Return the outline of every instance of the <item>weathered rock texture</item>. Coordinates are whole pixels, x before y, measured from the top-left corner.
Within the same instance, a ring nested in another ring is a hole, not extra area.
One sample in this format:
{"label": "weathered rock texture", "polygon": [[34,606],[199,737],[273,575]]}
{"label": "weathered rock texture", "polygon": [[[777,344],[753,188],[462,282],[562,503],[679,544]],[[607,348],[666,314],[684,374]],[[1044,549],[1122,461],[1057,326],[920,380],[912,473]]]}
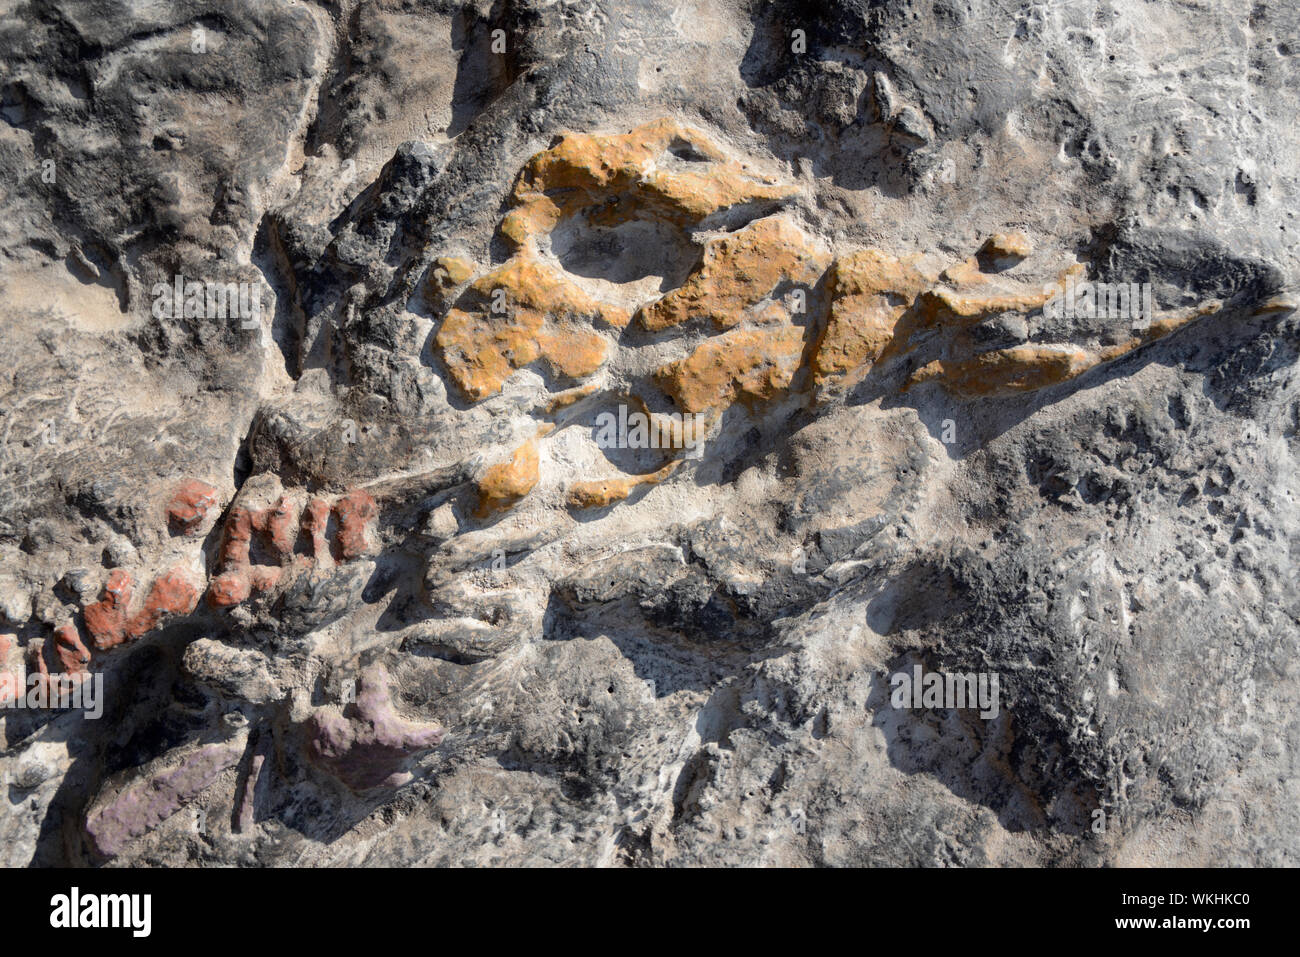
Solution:
{"label": "weathered rock texture", "polygon": [[[104,675],[104,713],[0,710],[0,859],[6,864],[763,864],[1300,864],[1300,648],[1297,328],[1300,14],[1289,2],[743,1],[186,0],[150,5],[60,0],[10,4],[0,27],[0,375],[0,705],[32,674]],[[998,675],[1001,710],[892,708],[889,675],[914,668]],[[597,420],[624,406],[668,441],[602,448]],[[1120,288],[1150,311],[1103,298],[1064,311],[1054,290]]]}

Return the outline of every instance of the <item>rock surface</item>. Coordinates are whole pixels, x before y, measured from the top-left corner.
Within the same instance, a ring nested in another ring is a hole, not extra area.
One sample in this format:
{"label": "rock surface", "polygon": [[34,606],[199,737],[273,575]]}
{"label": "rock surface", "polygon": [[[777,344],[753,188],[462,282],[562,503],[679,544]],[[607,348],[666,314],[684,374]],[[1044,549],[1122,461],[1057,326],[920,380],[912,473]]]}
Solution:
{"label": "rock surface", "polygon": [[[0,706],[12,703],[29,675],[103,676],[104,711],[0,709],[0,862],[9,865],[1110,865],[1300,865],[1300,530],[1299,227],[1300,10],[1277,0],[1240,4],[669,0],[184,1],[156,6],[64,0],[10,5],[0,29],[0,349]],[[1000,707],[898,706],[894,677],[919,672],[995,676]],[[619,448],[599,439],[608,416],[635,425]]]}

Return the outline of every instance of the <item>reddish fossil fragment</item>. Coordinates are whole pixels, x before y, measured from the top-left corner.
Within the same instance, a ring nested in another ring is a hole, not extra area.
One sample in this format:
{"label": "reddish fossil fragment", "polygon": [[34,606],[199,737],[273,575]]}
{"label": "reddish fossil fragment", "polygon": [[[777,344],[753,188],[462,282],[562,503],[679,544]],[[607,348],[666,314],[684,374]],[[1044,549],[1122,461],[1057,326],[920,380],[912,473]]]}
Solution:
{"label": "reddish fossil fragment", "polygon": [[190,478],[177,488],[167,506],[169,525],[175,532],[185,535],[191,535],[198,531],[209,508],[218,501],[218,489],[204,482]]}
{"label": "reddish fossil fragment", "polygon": [[215,607],[229,607],[239,604],[247,598],[251,591],[250,577],[246,570],[239,570],[223,572],[212,579],[209,586],[208,602]]}
{"label": "reddish fossil fragment", "polygon": [[334,504],[334,512],[338,519],[337,547],[340,557],[346,560],[363,555],[368,550],[367,537],[367,526],[378,513],[375,501],[369,493],[363,490],[356,490],[341,498]]}
{"label": "reddish fossil fragment", "polygon": [[63,673],[69,675],[89,674],[87,666],[91,659],[91,654],[82,642],[75,625],[69,623],[61,626],[54,632],[55,651],[61,664]]}
{"label": "reddish fossil fragment", "polygon": [[170,615],[183,615],[192,612],[198,600],[198,591],[181,569],[173,569],[154,581],[139,613],[130,620],[125,629],[128,638],[138,638],[157,627]]}
{"label": "reddish fossil fragment", "polygon": [[287,496],[282,496],[274,507],[259,510],[252,517],[252,526],[264,535],[269,548],[277,560],[283,561],[292,556],[298,515],[297,509]]}
{"label": "reddish fossil fragment", "polygon": [[326,533],[330,511],[328,503],[321,499],[317,498],[311,500],[302,515],[302,526],[308,533],[311,539],[313,557],[317,559],[325,557],[328,553],[326,538]]}
{"label": "reddish fossil fragment", "polygon": [[16,635],[0,635],[0,705],[4,705],[10,701],[15,700],[23,693],[23,682],[20,674],[9,671],[7,665],[10,652],[16,641]]}
{"label": "reddish fossil fragment", "polygon": [[[232,507],[224,528],[216,575],[208,585],[207,600],[213,607],[230,607],[240,604],[252,595],[271,591],[283,585],[306,565],[337,557],[341,560],[356,558],[370,550],[368,528],[378,514],[377,504],[367,491],[357,490],[336,500],[332,507],[326,499],[313,498],[302,508],[287,494],[281,495],[276,504],[265,508]],[[310,541],[310,557],[292,561],[299,528]],[[254,534],[268,556],[280,564],[254,564]],[[331,555],[328,540],[332,515],[336,519],[335,554]]]}
{"label": "reddish fossil fragment", "polygon": [[131,599],[133,583],[131,575],[123,569],[114,569],[104,587],[100,600],[85,607],[83,613],[86,627],[95,647],[100,650],[111,648],[127,640],[127,607]]}
{"label": "reddish fossil fragment", "polygon": [[249,510],[241,506],[235,506],[231,511],[225,526],[220,558],[223,567],[248,565],[250,559],[250,551],[252,531],[252,515]]}
{"label": "reddish fossil fragment", "polygon": [[[29,652],[39,678],[37,679],[36,688],[40,690],[40,694],[48,694],[50,683],[50,675],[45,658],[45,640],[38,643],[29,644]],[[29,671],[29,682],[31,676]]]}
{"label": "reddish fossil fragment", "polygon": [[273,589],[279,582],[283,573],[283,569],[269,566],[253,566],[248,573],[248,577],[252,591],[260,593]]}

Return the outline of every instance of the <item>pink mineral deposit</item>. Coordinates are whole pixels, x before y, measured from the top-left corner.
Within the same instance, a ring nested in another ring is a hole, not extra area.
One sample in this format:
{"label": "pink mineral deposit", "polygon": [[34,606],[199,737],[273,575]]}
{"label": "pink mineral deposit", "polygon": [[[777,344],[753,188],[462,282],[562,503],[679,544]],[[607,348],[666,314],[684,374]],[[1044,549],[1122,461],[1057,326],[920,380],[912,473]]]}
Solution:
{"label": "pink mineral deposit", "polygon": [[120,791],[111,799],[94,807],[87,816],[86,831],[98,853],[106,857],[116,856],[131,842],[151,831],[200,794],[224,772],[238,763],[243,752],[242,742],[230,742],[204,746],[190,755],[177,767],[150,777],[141,777]]}
{"label": "pink mineral deposit", "polygon": [[307,751],[310,760],[336,777],[355,792],[379,786],[397,787],[412,779],[412,775],[403,769],[406,759],[440,744],[446,731],[438,726],[408,722],[397,715],[392,706],[390,688],[391,680],[383,665],[375,664],[363,671],[359,679],[357,700],[341,714],[327,709],[320,709],[305,721],[308,738]]}

